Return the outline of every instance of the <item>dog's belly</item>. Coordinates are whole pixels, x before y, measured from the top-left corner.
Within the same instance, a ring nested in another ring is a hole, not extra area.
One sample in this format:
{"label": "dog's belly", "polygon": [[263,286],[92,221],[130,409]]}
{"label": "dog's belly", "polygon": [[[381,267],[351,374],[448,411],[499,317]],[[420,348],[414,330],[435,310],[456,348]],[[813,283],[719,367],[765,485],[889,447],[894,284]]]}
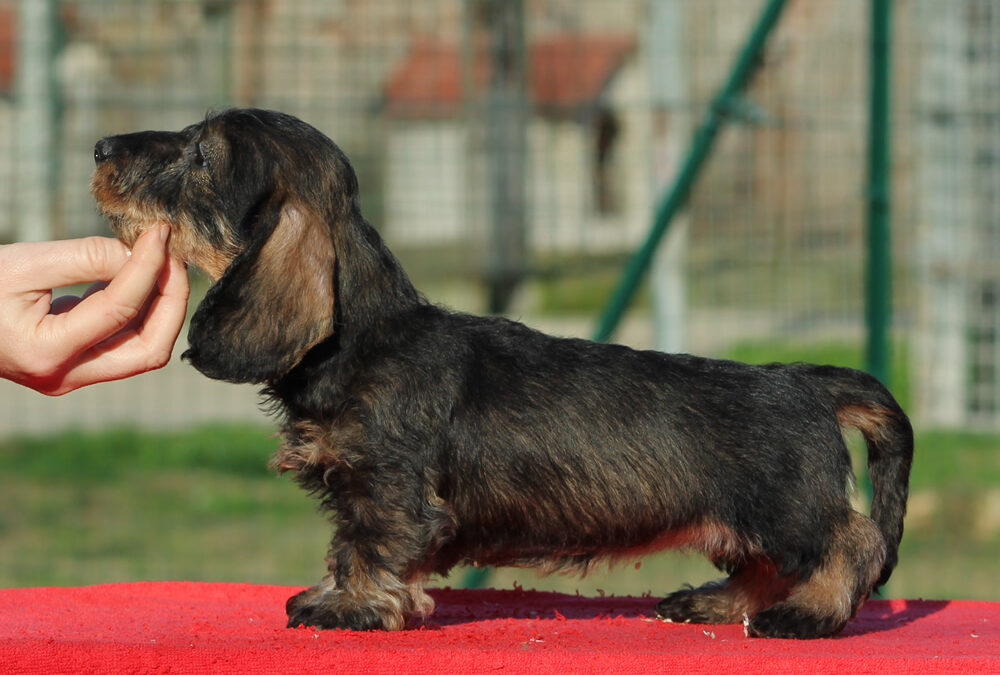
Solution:
{"label": "dog's belly", "polygon": [[480,539],[474,545],[460,535],[453,544],[442,550],[439,559],[449,568],[458,562],[480,566],[506,566],[539,568],[545,572],[568,570],[585,571],[592,562],[604,560],[611,562],[633,560],[664,549],[689,549],[705,553],[711,560],[732,560],[756,553],[755,547],[728,527],[714,520],[703,520],[686,525],[668,528],[654,535],[637,531],[630,534],[620,531],[611,532],[605,537],[576,538],[568,531],[562,539],[555,538],[549,541],[534,540],[537,533],[523,531],[523,539],[509,537],[493,540],[492,545]]}

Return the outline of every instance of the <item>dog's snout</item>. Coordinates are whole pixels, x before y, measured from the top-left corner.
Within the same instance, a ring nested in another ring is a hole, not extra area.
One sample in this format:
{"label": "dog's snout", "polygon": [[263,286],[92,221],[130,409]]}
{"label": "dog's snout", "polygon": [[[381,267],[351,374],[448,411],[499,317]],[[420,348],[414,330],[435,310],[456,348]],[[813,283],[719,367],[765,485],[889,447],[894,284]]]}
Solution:
{"label": "dog's snout", "polygon": [[117,146],[112,138],[104,138],[96,143],[94,150],[94,155],[95,163],[98,165],[106,161],[116,154]]}

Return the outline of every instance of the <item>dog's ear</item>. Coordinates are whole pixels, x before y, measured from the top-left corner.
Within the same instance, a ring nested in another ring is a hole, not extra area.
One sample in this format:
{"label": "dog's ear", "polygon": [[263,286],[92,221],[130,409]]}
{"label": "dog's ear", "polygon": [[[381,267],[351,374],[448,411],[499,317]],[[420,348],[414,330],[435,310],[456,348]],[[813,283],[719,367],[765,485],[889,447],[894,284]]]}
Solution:
{"label": "dog's ear", "polygon": [[210,288],[192,318],[189,330],[189,348],[182,356],[203,373],[212,378],[236,382],[266,383],[275,380],[293,368],[311,348],[330,336],[334,329],[334,279],[336,258],[329,225],[317,214],[290,200],[273,199],[258,212],[252,241],[232,262],[215,285]]}

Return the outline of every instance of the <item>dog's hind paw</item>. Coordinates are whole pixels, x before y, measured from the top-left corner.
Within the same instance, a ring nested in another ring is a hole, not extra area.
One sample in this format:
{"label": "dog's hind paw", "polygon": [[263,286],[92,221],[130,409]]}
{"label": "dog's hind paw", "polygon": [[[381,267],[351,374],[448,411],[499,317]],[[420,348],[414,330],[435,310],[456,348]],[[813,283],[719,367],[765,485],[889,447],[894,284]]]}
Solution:
{"label": "dog's hind paw", "polygon": [[669,595],[655,606],[656,617],[666,622],[679,623],[694,623],[699,624],[720,623],[714,619],[704,609],[704,594],[696,589],[687,588],[673,593]]}
{"label": "dog's hind paw", "polygon": [[849,619],[830,616],[819,617],[789,603],[779,603],[762,611],[752,618],[746,626],[746,634],[751,637],[759,637],[797,639],[811,639],[829,637],[841,631]]}

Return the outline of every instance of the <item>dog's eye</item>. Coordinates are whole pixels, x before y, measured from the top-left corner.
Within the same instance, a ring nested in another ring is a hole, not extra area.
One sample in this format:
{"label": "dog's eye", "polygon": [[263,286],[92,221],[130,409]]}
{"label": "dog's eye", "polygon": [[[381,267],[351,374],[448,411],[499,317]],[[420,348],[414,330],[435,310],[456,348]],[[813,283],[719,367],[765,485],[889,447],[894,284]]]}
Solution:
{"label": "dog's eye", "polygon": [[208,160],[204,151],[203,144],[200,142],[195,145],[193,161],[195,165],[201,168],[207,168],[208,164]]}

